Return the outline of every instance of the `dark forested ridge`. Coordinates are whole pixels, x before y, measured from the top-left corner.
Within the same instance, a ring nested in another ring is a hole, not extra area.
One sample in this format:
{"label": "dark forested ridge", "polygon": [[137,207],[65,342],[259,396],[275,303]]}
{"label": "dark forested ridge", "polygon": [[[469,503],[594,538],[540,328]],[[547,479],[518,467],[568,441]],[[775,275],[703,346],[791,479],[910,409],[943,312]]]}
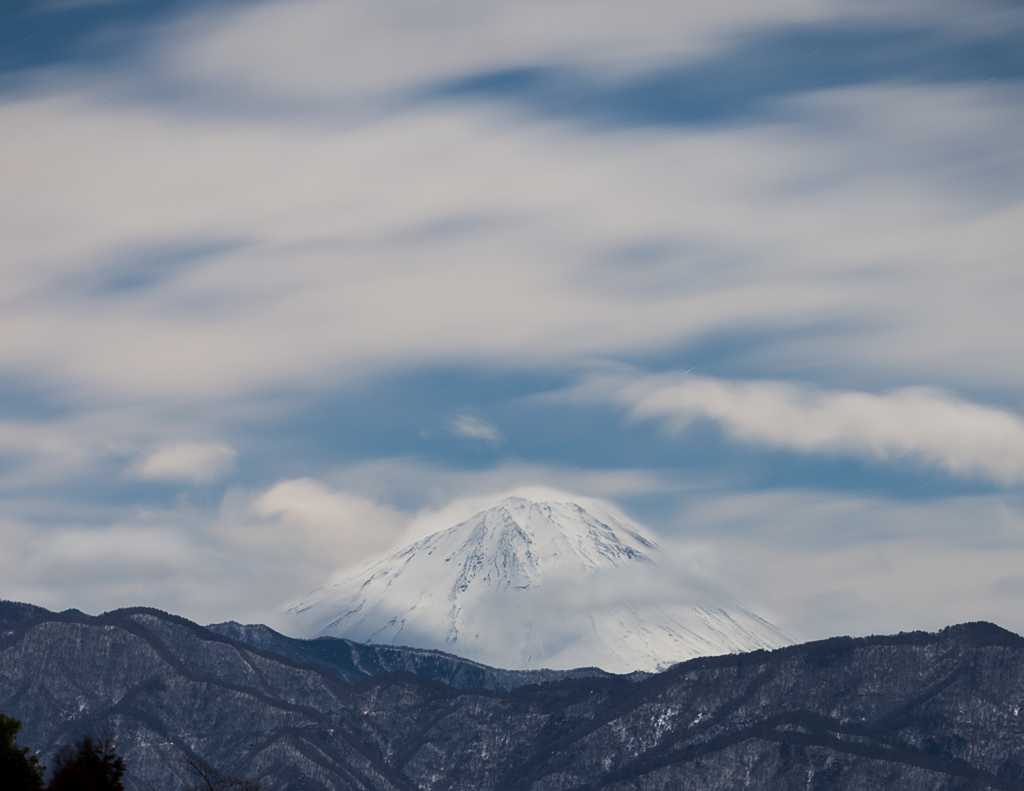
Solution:
{"label": "dark forested ridge", "polygon": [[[227,773],[252,778],[268,789],[335,789],[549,791],[604,788],[619,791],[749,789],[1024,789],[1024,639],[988,623],[966,624],[938,632],[816,642],[773,651],[699,659],[640,680],[597,674],[533,683],[435,652],[294,641],[261,628],[219,624],[217,631],[150,609],[121,610],[96,617],[0,603],[0,710],[23,721],[21,742],[48,753],[86,733],[112,732],[127,763],[126,787],[174,790],[185,783],[179,758],[186,753]],[[491,689],[454,686],[472,677],[475,672]]]}
{"label": "dark forested ridge", "polygon": [[[564,671],[546,670],[508,670],[495,668],[436,650],[363,643],[332,637],[324,637],[313,640],[289,638],[263,625],[242,625],[232,621],[205,627],[219,634],[299,662],[314,664],[330,670],[343,680],[352,684],[370,677],[398,671],[405,671],[437,680],[454,687],[507,691],[522,686],[569,678],[614,677],[611,673],[592,667]],[[639,671],[628,675],[627,680],[640,680],[652,674]]]}

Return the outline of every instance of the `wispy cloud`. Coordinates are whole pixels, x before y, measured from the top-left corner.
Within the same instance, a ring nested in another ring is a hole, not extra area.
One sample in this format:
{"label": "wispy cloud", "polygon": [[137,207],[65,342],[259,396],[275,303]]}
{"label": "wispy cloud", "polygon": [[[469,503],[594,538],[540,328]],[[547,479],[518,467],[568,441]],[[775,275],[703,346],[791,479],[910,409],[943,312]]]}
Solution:
{"label": "wispy cloud", "polygon": [[464,414],[453,417],[449,423],[449,429],[454,435],[469,439],[482,441],[492,445],[498,445],[502,439],[501,433],[496,426],[482,418],[471,415]]}
{"label": "wispy cloud", "polygon": [[577,397],[607,399],[625,407],[633,420],[656,419],[675,432],[702,418],[717,422],[731,438],[800,453],[847,454],[885,462],[906,458],[961,476],[981,476],[1007,485],[1024,481],[1024,419],[1013,412],[962,400],[940,390],[920,387],[898,389],[885,394],[821,389],[809,385],[783,381],[734,381],[687,375],[659,375],[623,381],[597,379],[573,391]]}
{"label": "wispy cloud", "polygon": [[147,480],[182,481],[194,483],[210,483],[222,477],[233,469],[237,452],[227,444],[216,442],[183,442],[161,446],[147,452],[130,471],[138,477]]}

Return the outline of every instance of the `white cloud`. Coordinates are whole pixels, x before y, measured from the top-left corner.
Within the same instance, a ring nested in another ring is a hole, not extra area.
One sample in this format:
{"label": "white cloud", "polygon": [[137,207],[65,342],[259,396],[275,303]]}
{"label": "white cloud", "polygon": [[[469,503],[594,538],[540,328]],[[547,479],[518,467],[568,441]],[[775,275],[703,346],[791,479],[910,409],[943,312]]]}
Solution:
{"label": "white cloud", "polygon": [[470,415],[458,415],[451,420],[449,424],[450,431],[457,436],[482,441],[494,445],[500,443],[502,436],[496,426],[481,418]]}
{"label": "white cloud", "polygon": [[695,419],[704,418],[717,422],[731,438],[797,452],[857,456],[880,460],[912,459],[919,463],[937,466],[955,475],[985,477],[1007,485],[1024,481],[1024,419],[1011,412],[958,399],[940,390],[928,388],[902,388],[883,395],[854,391],[822,390],[808,385],[779,381],[731,381],[683,374],[640,377],[634,380],[596,379],[571,392],[573,397],[607,399],[624,406],[633,420],[658,419],[675,432],[683,429]]}
{"label": "white cloud", "polygon": [[146,480],[182,481],[199,484],[210,483],[221,478],[233,469],[237,452],[226,444],[218,442],[181,442],[158,447],[145,454],[131,469],[131,474]]}
{"label": "white cloud", "polygon": [[232,528],[229,521],[223,529],[231,529],[233,539],[241,543],[260,543],[285,555],[298,553],[306,558],[306,562],[321,569],[324,574],[352,565],[391,547],[409,522],[409,515],[361,496],[332,488],[310,477],[281,481],[257,497],[251,505],[251,513],[263,519],[259,523],[243,516]]}

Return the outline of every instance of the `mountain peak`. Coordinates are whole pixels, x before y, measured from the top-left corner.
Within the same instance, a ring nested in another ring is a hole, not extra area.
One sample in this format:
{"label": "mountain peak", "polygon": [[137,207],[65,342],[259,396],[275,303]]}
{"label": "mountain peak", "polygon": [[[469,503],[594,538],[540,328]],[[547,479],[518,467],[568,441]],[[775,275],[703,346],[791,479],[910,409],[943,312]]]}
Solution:
{"label": "mountain peak", "polygon": [[566,502],[537,502],[521,497],[510,497],[460,523],[397,550],[310,593],[288,611],[296,627],[307,635],[329,635],[371,643],[402,644],[448,651],[492,665],[514,669],[559,668],[596,665],[619,672],[655,668],[700,655],[778,646],[788,641],[773,627],[729,601],[732,615],[716,603],[664,601],[663,590],[652,599],[651,572],[664,560],[662,550],[639,526],[609,508]]}
{"label": "mountain peak", "polygon": [[494,567],[498,578],[520,575],[520,581],[538,583],[547,577],[622,566],[632,562],[652,562],[648,555],[658,551],[657,545],[639,532],[638,528],[608,514],[592,514],[573,502],[537,502],[520,497],[508,497],[490,509],[478,513],[466,521],[410,546],[404,552],[444,547],[450,554],[446,561],[459,557],[466,573],[475,578],[474,565],[481,561]]}

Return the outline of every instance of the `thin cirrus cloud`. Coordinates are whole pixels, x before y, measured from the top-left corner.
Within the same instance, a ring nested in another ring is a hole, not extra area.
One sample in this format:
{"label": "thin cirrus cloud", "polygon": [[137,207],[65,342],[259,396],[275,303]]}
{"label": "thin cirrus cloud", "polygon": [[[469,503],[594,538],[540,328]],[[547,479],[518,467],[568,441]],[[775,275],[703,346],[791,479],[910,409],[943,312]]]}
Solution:
{"label": "thin cirrus cloud", "polygon": [[184,442],[159,446],[146,454],[132,467],[133,476],[146,480],[176,482],[185,482],[197,484],[211,483],[221,478],[235,468],[236,451],[226,444],[217,442]]}
{"label": "thin cirrus cloud", "polygon": [[942,469],[955,476],[980,476],[1008,486],[1024,480],[1024,420],[1012,412],[959,399],[938,389],[919,387],[899,388],[883,395],[849,390],[826,390],[787,381],[733,381],[705,377],[676,374],[644,377],[623,383],[593,382],[580,391],[605,398],[627,408],[631,418],[661,420],[668,429],[678,432],[700,417],[716,422],[732,439],[795,452],[849,455],[881,461],[909,459]]}
{"label": "thin cirrus cloud", "polygon": [[463,438],[485,442],[492,445],[498,445],[503,437],[497,427],[485,420],[475,416],[463,414],[452,418],[448,425],[452,434]]}

